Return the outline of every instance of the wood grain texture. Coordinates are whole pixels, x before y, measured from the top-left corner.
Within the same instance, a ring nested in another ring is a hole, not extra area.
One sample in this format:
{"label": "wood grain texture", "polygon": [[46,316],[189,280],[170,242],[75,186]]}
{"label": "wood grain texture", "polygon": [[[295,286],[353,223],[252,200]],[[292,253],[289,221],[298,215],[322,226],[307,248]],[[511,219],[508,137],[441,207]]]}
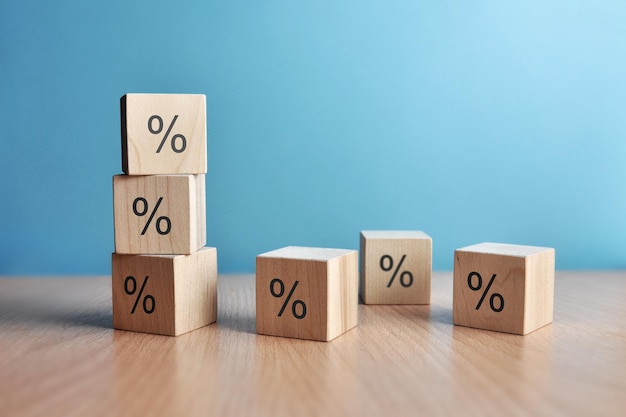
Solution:
{"label": "wood grain texture", "polygon": [[553,321],[555,258],[555,250],[551,248],[517,245],[489,243],[484,243],[455,250],[454,258],[453,321],[458,325],[525,335]]}
{"label": "wood grain texture", "polygon": [[328,343],[255,335],[255,276],[220,276],[218,323],[175,338],[112,330],[110,277],[90,278],[0,279],[0,416],[171,416],[242,415],[275,416],[312,415],[339,416],[421,415],[518,416],[622,416],[626,407],[626,272],[556,272],[554,322],[524,337],[452,325],[452,273],[433,273],[431,305],[387,306],[359,305],[359,327]]}
{"label": "wood grain texture", "polygon": [[206,96],[201,94],[127,94],[120,99],[122,150],[122,169],[124,173],[132,175],[181,174],[203,174],[207,172],[207,158],[206,143],[207,139],[206,112]]}
{"label": "wood grain texture", "polygon": [[422,231],[392,231],[372,230],[360,232],[360,278],[359,283],[361,300],[366,304],[430,304],[432,262],[432,239]]}
{"label": "wood grain texture", "polygon": [[[161,175],[139,176],[119,175],[113,176],[115,249],[116,253],[129,254],[191,254],[206,245],[205,174],[196,175]],[[148,227],[146,226],[154,210],[157,209]],[[165,219],[159,220],[163,217],[168,217],[170,224]],[[138,197],[145,199],[137,201]],[[160,199],[161,203],[157,206]]]}

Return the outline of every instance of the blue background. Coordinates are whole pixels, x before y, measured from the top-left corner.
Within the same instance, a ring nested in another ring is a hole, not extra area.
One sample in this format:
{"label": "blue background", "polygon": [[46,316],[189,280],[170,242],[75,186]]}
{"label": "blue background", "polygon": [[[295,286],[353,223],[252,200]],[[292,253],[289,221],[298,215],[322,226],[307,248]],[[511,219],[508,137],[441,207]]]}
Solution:
{"label": "blue background", "polygon": [[119,97],[128,92],[199,93],[207,94],[208,134],[207,215],[208,244],[218,248],[220,272],[253,272],[255,255],[287,245],[357,248],[361,229],[419,229],[433,236],[434,269],[450,270],[454,248],[487,241],[556,247],[558,269],[626,269],[626,3],[619,1],[454,2],[450,1],[228,1],[108,1],[104,2],[3,0],[0,4],[0,122],[0,274],[108,274],[113,247],[112,176],[121,172]]}

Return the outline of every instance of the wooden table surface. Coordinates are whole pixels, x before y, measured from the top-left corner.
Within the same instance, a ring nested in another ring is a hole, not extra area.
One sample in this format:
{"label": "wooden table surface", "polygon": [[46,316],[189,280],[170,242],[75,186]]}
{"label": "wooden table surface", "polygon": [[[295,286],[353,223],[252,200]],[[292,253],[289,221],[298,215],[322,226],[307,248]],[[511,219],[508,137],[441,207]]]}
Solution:
{"label": "wooden table surface", "polygon": [[218,323],[175,338],[112,330],[110,277],[54,278],[0,278],[0,416],[75,416],[126,415],[131,416],[276,415],[365,416],[394,415],[555,415],[574,416],[626,415],[626,272],[556,272],[555,322],[525,337],[452,326],[452,273],[434,273],[432,303],[428,306],[359,306],[359,327],[328,343],[255,335],[254,276],[220,276]]}

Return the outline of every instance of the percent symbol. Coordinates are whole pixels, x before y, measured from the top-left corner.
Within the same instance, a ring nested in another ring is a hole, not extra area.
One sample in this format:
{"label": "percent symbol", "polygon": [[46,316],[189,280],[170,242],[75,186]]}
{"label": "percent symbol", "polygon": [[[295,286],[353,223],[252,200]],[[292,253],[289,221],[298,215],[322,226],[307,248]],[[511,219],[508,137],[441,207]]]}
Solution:
{"label": "percent symbol", "polygon": [[[489,299],[490,308],[495,312],[501,312],[504,307],[504,300],[502,295],[498,293],[492,293]],[[468,287],[473,291],[479,291],[482,287],[482,279],[481,275],[477,272],[471,272],[468,276]],[[478,303],[475,308],[477,311],[480,308],[492,285],[496,278],[496,274],[493,274],[490,280],[482,294],[480,299]],[[477,285],[474,287],[472,277],[477,277]],[[496,307],[494,300],[499,299],[499,307]]]}
{"label": "percent symbol", "polygon": [[[187,142],[185,136],[181,134],[175,134],[171,139],[171,149],[176,153],[181,153],[185,151]],[[148,130],[153,134],[160,134],[162,131],[164,126],[163,119],[158,115],[152,115],[148,120]],[[175,115],[165,133],[155,153],[160,153],[173,127],[177,120],[178,116],[179,115]],[[177,139],[180,139],[180,146],[176,147]],[[157,128],[153,128],[154,123],[156,120]]]}
{"label": "percent symbol", "polygon": [[[140,299],[142,300],[143,311],[147,314],[153,313],[155,309],[155,298],[151,295],[147,295],[142,299],[142,295],[149,278],[150,277],[146,276],[142,284],[138,294],[135,300],[131,312],[133,315],[135,311]],[[124,290],[127,295],[134,295],[137,291],[137,283],[136,279],[132,276],[128,276],[125,280],[124,285]],[[129,288],[129,284],[132,284],[132,288]],[[148,302],[150,302],[150,306],[148,309]]]}
{"label": "percent symbol", "polygon": [[[384,255],[380,258],[380,262],[379,262],[381,270],[388,272],[392,270],[394,262],[392,257],[389,255]],[[413,283],[414,278],[410,271],[404,270],[400,275],[400,284],[406,288],[410,287]],[[391,287],[391,286],[397,275],[406,257],[405,253],[401,258],[392,275],[387,285],[387,288]],[[406,283],[405,281],[405,277],[408,277]]]}
{"label": "percent symbol", "polygon": [[[137,197],[133,202],[133,212],[136,216],[141,217],[147,214],[148,210],[148,203],[146,199],[142,197]],[[171,221],[169,217],[165,216],[159,216],[156,221],[156,228],[157,232],[161,235],[166,235],[170,232],[171,228]],[[160,205],[163,200],[163,197],[159,197],[157,203],[151,213],[140,235],[145,235],[145,234],[157,211]],[[143,204],[143,209],[139,211],[139,203]],[[162,228],[162,224],[164,221],[166,225],[165,229]]]}
{"label": "percent symbol", "polygon": [[[284,295],[285,289],[284,282],[280,279],[276,278],[271,281],[270,286],[270,292],[274,298],[280,298]],[[294,300],[291,307],[293,316],[297,319],[303,319],[306,315],[306,304],[301,300]],[[299,283],[299,281],[295,281],[286,298],[278,314],[278,317],[281,317],[291,298],[295,291],[295,290]],[[298,314],[296,306],[301,305],[301,312],[302,313]],[[278,284],[279,292],[275,291],[275,285]]]}

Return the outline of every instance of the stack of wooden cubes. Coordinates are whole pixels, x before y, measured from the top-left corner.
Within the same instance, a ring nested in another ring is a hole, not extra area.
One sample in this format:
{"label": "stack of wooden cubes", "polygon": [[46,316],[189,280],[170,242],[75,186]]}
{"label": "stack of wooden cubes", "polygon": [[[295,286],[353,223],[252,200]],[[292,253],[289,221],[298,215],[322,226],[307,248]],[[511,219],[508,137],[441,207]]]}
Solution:
{"label": "stack of wooden cubes", "polygon": [[204,95],[188,94],[127,94],[120,99],[121,113],[122,169],[125,174],[113,176],[115,243],[115,252],[112,257],[113,326],[119,329],[176,336],[215,322],[217,317],[217,248],[206,247],[205,175],[207,170],[206,131],[206,100]]}

